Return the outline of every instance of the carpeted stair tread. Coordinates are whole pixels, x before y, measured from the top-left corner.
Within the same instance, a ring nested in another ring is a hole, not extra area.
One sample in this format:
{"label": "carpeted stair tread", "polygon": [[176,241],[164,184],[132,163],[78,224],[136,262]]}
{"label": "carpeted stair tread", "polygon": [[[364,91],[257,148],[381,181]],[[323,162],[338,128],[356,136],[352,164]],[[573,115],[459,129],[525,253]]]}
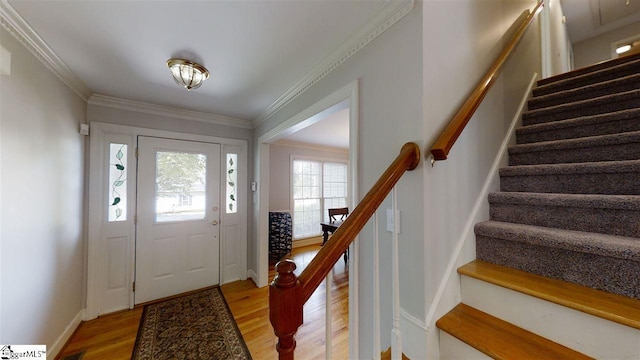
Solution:
{"label": "carpeted stair tread", "polygon": [[510,166],[499,170],[501,192],[489,194],[490,221],[476,225],[476,251],[478,259],[640,300],[640,73],[640,53],[540,81],[529,102],[529,110],[522,114],[522,126],[516,129],[517,144],[508,148]]}
{"label": "carpeted stair tread", "polygon": [[516,133],[518,144],[566,139],[610,134],[634,131],[640,131],[640,108],[634,108],[625,110],[608,113],[562,120],[541,123],[520,127],[516,129]]}
{"label": "carpeted stair tread", "polygon": [[604,209],[609,209],[640,210],[640,196],[634,195],[610,195],[588,194],[559,194],[537,193],[511,192],[491,192],[488,197],[490,203],[504,203],[528,205],[556,206],[575,207],[586,207]]}
{"label": "carpeted stair tread", "polygon": [[630,143],[640,141],[640,131],[636,131],[619,134],[612,134],[593,136],[575,139],[566,139],[526,144],[519,144],[509,147],[510,153],[519,153],[533,151],[540,151],[544,149],[555,149],[562,150],[579,147],[589,147],[600,146],[610,144]]}
{"label": "carpeted stair tread", "polygon": [[640,300],[640,242],[637,238],[619,237],[580,231],[574,231],[527,225],[506,223],[500,227],[493,224],[476,224],[476,253],[477,259],[548,277],[558,279]]}
{"label": "carpeted stair tread", "polygon": [[488,356],[494,359],[519,359],[523,360],[544,359],[554,360],[559,359],[592,359],[592,358],[561,345],[469,306],[461,303],[442,317],[436,323],[437,327]]}
{"label": "carpeted stair tread", "polygon": [[640,171],[640,160],[628,160],[626,161],[588,162],[584,163],[550,164],[511,166],[501,168],[499,171],[500,176],[524,176],[528,175],[533,176],[552,174],[569,174],[610,173],[627,173]]}
{"label": "carpeted stair tread", "polygon": [[532,296],[614,322],[640,330],[640,300],[606,292],[556,279],[546,277],[483,261],[477,260],[458,268],[459,274],[484,281]]}
{"label": "carpeted stair tread", "polygon": [[522,224],[518,224],[495,221],[486,221],[475,225],[475,235],[524,243],[539,246],[562,249],[572,251],[640,262],[640,239],[635,238],[588,232],[552,228]]}
{"label": "carpeted stair tread", "polygon": [[532,110],[559,105],[565,103],[578,101],[623,92],[634,90],[640,88],[640,72],[634,74],[576,88],[555,92],[550,94],[532,97],[528,102],[528,110]]}
{"label": "carpeted stair tread", "polygon": [[586,231],[619,236],[640,238],[640,196],[630,195],[566,194],[514,192],[489,193],[490,213],[490,219],[496,221],[515,223],[569,230]]}
{"label": "carpeted stair tread", "polygon": [[640,89],[634,90],[571,102],[544,108],[529,111],[522,113],[523,125],[530,125],[545,122],[563,120],[578,117],[600,114],[627,109],[640,107]]}
{"label": "carpeted stair tread", "polygon": [[513,145],[508,148],[510,165],[516,165],[562,163],[590,162],[624,160],[634,160],[640,158],[640,131],[634,131],[625,133],[601,135],[574,139],[568,139]]}
{"label": "carpeted stair tread", "polygon": [[640,195],[640,182],[636,180],[640,177],[640,160],[630,160],[626,161],[616,161],[577,163],[555,164],[525,165],[504,167],[499,170],[501,191],[508,192],[562,193],[567,194],[593,194],[626,195]]}
{"label": "carpeted stair tread", "polygon": [[538,87],[539,87],[563,80],[576,77],[608,68],[625,64],[633,61],[640,58],[640,53],[635,54],[627,55],[618,58],[598,63],[563,73],[539,80],[537,83]]}
{"label": "carpeted stair tread", "polygon": [[603,82],[637,73],[640,68],[640,58],[634,58],[614,66],[605,67],[599,70],[589,72],[556,81],[551,83],[547,83],[543,85],[538,85],[533,91],[533,96],[541,96],[550,94],[556,92],[567,90],[601,82]]}

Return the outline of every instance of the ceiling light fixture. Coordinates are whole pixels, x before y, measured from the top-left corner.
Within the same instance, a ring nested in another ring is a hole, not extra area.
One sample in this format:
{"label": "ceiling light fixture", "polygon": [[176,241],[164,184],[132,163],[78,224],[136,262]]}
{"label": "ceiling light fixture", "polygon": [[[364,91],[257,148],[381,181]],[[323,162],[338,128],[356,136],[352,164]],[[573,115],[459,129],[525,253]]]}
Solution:
{"label": "ceiling light fixture", "polygon": [[627,44],[627,45],[620,46],[616,48],[616,52],[617,54],[621,54],[626,52],[630,50],[632,46]]}
{"label": "ceiling light fixture", "polygon": [[209,77],[209,71],[203,66],[197,63],[183,59],[169,59],[166,63],[172,73],[173,77],[177,84],[187,89],[187,90],[196,89],[201,86],[202,82]]}

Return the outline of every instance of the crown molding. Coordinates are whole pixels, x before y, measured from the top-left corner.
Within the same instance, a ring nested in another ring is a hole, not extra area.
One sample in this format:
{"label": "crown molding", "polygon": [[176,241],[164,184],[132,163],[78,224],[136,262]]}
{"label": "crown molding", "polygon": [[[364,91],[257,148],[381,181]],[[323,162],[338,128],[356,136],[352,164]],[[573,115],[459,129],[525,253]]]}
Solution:
{"label": "crown molding", "polygon": [[389,0],[368,23],[327,56],[291,87],[264,111],[252,122],[254,128],[265,122],[275,113],[327,75],[405,16],[414,8],[414,0],[401,0],[399,1]]}
{"label": "crown molding", "polygon": [[149,114],[175,118],[228,126],[252,129],[251,121],[217,115],[206,113],[187,110],[149,103],[141,102],[96,94],[89,97],[88,104],[94,105]]}
{"label": "crown molding", "polygon": [[91,95],[91,91],[67,66],[57,55],[35,31],[6,0],[0,0],[0,21],[1,25],[49,69],[68,87],[77,95],[85,101],[87,101]]}

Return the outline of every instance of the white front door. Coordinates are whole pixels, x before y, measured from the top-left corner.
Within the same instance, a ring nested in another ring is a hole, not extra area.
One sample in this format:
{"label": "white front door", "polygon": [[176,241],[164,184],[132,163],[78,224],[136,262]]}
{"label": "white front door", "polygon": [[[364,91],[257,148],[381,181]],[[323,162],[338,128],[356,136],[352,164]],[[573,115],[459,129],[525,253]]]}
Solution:
{"label": "white front door", "polygon": [[220,252],[219,226],[220,216],[220,145],[216,144],[138,136],[138,157],[135,300],[137,304],[209,286],[219,284]]}

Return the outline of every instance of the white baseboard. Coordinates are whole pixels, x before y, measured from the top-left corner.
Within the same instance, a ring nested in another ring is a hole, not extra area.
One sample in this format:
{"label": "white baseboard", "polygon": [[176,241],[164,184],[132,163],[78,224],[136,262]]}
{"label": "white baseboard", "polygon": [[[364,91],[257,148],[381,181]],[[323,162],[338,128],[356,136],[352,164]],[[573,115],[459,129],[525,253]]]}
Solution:
{"label": "white baseboard", "polygon": [[297,248],[314,245],[321,245],[323,241],[323,237],[314,237],[310,238],[307,238],[298,240],[294,240],[292,243],[292,248],[296,249]]}
{"label": "white baseboard", "polygon": [[402,352],[410,359],[427,359],[427,343],[425,340],[427,337],[427,327],[424,321],[410,314],[401,308],[400,311],[400,325],[402,336]]}
{"label": "white baseboard", "polygon": [[47,347],[47,358],[52,360],[56,357],[63,347],[73,334],[83,320],[85,310],[81,309],[78,313],[67,326],[62,333],[50,347]]}
{"label": "white baseboard", "polygon": [[249,269],[247,273],[247,277],[251,279],[256,284],[258,284],[258,277],[254,270],[250,269]]}

